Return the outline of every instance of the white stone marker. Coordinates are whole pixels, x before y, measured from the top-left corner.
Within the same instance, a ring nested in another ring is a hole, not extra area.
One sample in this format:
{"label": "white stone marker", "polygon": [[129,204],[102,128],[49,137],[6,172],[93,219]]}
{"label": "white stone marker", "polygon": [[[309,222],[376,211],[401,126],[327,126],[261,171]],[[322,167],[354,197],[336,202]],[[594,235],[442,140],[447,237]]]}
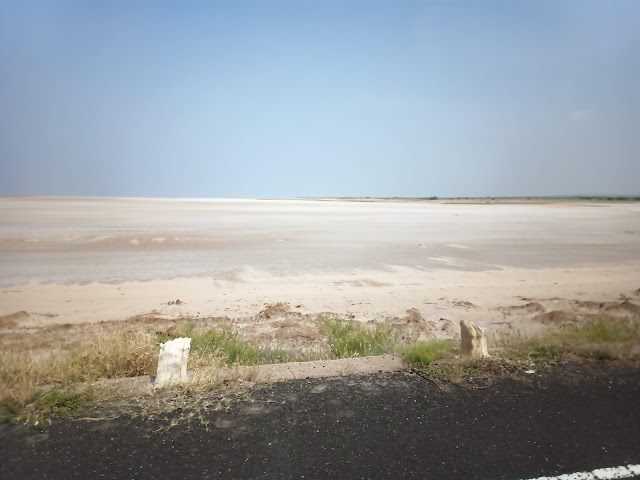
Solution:
{"label": "white stone marker", "polygon": [[188,379],[187,372],[187,365],[190,348],[191,338],[177,338],[160,345],[160,349],[158,365],[154,386],[159,388],[173,383],[177,383]]}
{"label": "white stone marker", "polygon": [[489,357],[486,341],[485,333],[485,329],[469,321],[462,320],[460,321],[461,331],[461,355],[469,357]]}

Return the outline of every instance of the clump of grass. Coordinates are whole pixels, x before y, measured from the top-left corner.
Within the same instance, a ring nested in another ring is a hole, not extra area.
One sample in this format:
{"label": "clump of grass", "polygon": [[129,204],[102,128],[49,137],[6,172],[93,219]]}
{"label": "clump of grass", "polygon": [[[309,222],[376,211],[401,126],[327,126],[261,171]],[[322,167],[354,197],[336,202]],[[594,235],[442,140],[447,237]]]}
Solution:
{"label": "clump of grass", "polygon": [[417,366],[421,365],[426,367],[435,361],[453,356],[455,350],[453,345],[450,341],[444,340],[434,340],[426,342],[423,341],[408,345],[403,348],[403,352],[405,355],[404,361],[409,365]]}
{"label": "clump of grass", "polygon": [[135,334],[101,335],[87,348],[73,348],[69,364],[71,371],[69,377],[60,380],[78,380],[85,381],[108,378],[132,377],[153,374],[157,367],[158,349],[157,342],[151,333],[137,333]]}
{"label": "clump of grass", "polygon": [[0,424],[7,423],[11,423],[15,422],[19,415],[21,411],[21,407],[17,403],[13,402],[8,402],[1,406],[0,415]]}
{"label": "clump of grass", "polygon": [[184,337],[191,337],[191,345],[190,368],[209,367],[216,363],[211,360],[218,358],[221,359],[223,365],[257,365],[301,360],[295,355],[281,349],[256,346],[240,339],[237,333],[228,328],[218,329],[199,329],[189,322],[184,328],[173,331],[169,334],[161,334],[157,339],[162,343],[173,338]]}
{"label": "clump of grass", "polygon": [[93,391],[90,386],[81,391],[76,391],[71,387],[60,386],[46,391],[41,390],[37,392],[29,399],[27,403],[33,406],[35,410],[39,412],[46,417],[54,416],[57,417],[68,417],[82,413],[86,404],[90,402],[93,396]]}
{"label": "clump of grass", "polygon": [[557,340],[561,342],[564,349],[576,356],[600,360],[630,359],[637,355],[636,350],[640,340],[640,321],[627,319],[614,322],[600,322],[571,326],[555,334]]}
{"label": "clump of grass", "polygon": [[616,342],[621,343],[633,341],[640,341],[640,330],[639,325],[628,322],[620,322],[612,323],[596,322],[583,325],[574,325],[555,333],[557,339],[572,343],[609,343]]}
{"label": "clump of grass", "polygon": [[[468,385],[486,385],[496,378],[511,376],[523,371],[538,370],[561,363],[570,361],[631,359],[638,355],[634,352],[640,342],[640,327],[638,319],[621,319],[617,321],[606,322],[602,321],[578,323],[557,330],[553,330],[537,336],[508,335],[495,338],[492,358],[484,359],[448,359],[444,356],[442,361],[432,360],[428,363],[414,365],[416,372],[434,381]],[[425,347],[415,347],[420,351],[424,349],[430,353]],[[406,351],[411,351],[412,346],[408,346]]]}
{"label": "clump of grass", "polygon": [[103,379],[146,375],[154,373],[157,366],[158,347],[154,335],[145,333],[131,334],[122,334],[113,335],[100,334],[90,343],[68,345],[63,348],[44,354],[16,348],[7,349],[0,353],[0,402],[14,401],[22,406],[39,386],[82,381],[93,381]]}
{"label": "clump of grass", "polygon": [[418,374],[435,382],[440,385],[449,384],[462,385],[466,387],[477,388],[484,388],[491,384],[495,379],[504,377],[512,374],[518,370],[515,367],[498,359],[486,358],[479,358],[477,359],[455,359],[457,360],[446,359],[440,362],[435,362],[427,367],[419,367],[414,369]]}
{"label": "clump of grass", "polygon": [[573,358],[579,359],[591,358],[604,360],[609,359],[628,359],[633,357],[634,348],[640,343],[640,324],[637,319],[621,319],[607,322],[601,321],[576,323],[557,330],[553,330],[536,337],[509,336],[498,339],[497,345],[505,348],[502,357],[533,366],[537,364],[554,364]]}
{"label": "clump of grass", "polygon": [[361,357],[365,356],[378,355],[391,352],[396,344],[394,332],[390,326],[383,324],[377,324],[374,330],[370,330],[357,323],[346,322],[339,318],[329,318],[321,317],[319,321],[326,331],[328,336],[328,342],[330,353],[330,358],[336,359],[341,358]]}
{"label": "clump of grass", "polygon": [[63,385],[46,390],[38,390],[26,401],[25,405],[21,406],[14,402],[10,402],[3,405],[0,417],[0,423],[21,423],[28,427],[44,430],[49,423],[51,418],[56,417],[61,418],[80,415],[84,413],[86,406],[93,401],[93,390],[90,386],[80,391],[71,385]]}
{"label": "clump of grass", "polygon": [[511,335],[507,337],[502,337],[498,343],[501,347],[500,351],[494,352],[493,357],[504,363],[511,363],[525,369],[529,369],[539,364],[554,365],[565,361],[567,356],[567,352],[558,341],[550,341],[546,336],[542,337],[529,337],[518,335]]}

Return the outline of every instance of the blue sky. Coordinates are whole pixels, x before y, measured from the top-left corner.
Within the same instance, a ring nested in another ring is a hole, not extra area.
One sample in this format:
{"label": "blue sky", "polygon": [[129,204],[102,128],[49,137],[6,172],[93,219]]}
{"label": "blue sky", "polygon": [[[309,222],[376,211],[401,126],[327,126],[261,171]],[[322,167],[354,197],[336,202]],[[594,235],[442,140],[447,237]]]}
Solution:
{"label": "blue sky", "polygon": [[41,2],[0,0],[0,195],[66,195],[212,197],[551,195],[558,194],[640,194],[640,1],[512,1],[309,1]]}

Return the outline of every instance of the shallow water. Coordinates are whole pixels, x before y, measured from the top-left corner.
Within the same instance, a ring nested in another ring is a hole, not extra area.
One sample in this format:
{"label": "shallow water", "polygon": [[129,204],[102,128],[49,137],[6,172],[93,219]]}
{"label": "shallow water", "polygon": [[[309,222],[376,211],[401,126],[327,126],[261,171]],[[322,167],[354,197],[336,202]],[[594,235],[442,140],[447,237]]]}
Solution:
{"label": "shallow water", "polygon": [[235,271],[249,267],[277,272],[337,270],[364,268],[384,269],[396,265],[430,269],[441,268],[476,270],[500,268],[504,266],[545,267],[640,261],[640,204],[574,203],[502,205],[456,205],[427,202],[357,202],[285,200],[71,198],[28,198],[0,198],[0,284],[7,285],[31,282],[75,282],[141,280],[182,276],[230,276]]}

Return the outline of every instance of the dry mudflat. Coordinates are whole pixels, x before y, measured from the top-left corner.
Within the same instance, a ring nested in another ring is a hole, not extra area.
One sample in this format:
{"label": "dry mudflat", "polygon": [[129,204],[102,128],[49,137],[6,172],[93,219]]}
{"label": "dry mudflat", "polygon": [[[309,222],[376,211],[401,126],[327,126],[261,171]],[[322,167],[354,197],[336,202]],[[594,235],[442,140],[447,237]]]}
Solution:
{"label": "dry mudflat", "polygon": [[[529,333],[582,316],[589,318],[623,317],[633,313],[627,306],[640,303],[640,203],[554,202],[538,204],[451,204],[432,202],[362,202],[294,200],[212,200],[69,198],[0,198],[0,345],[28,340],[33,346],[52,347],[65,335],[89,336],[99,330],[165,330],[189,317],[213,326],[230,326],[251,342],[307,350],[322,339],[316,321],[318,314],[329,313],[366,323],[388,322],[409,339],[452,338],[458,334],[457,322],[462,319],[474,320],[493,330]],[[626,308],[619,299],[628,299]]]}

